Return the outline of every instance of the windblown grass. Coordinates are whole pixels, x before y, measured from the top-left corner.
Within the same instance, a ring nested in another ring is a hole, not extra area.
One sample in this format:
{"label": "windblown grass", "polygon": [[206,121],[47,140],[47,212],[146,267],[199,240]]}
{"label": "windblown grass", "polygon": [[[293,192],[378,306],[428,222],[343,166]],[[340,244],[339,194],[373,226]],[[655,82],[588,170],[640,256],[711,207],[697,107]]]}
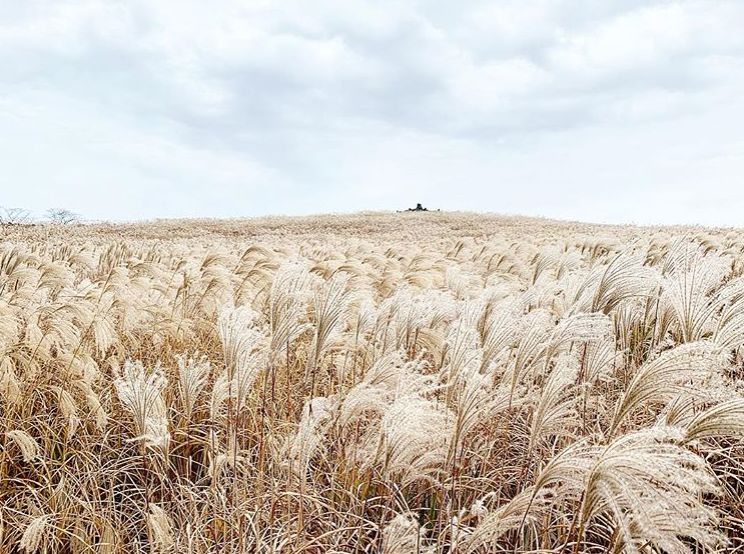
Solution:
{"label": "windblown grass", "polygon": [[85,226],[3,229],[0,263],[0,552],[359,553],[614,552],[725,552],[744,548],[744,372],[744,233],[734,230],[614,228],[513,218],[427,213]]}

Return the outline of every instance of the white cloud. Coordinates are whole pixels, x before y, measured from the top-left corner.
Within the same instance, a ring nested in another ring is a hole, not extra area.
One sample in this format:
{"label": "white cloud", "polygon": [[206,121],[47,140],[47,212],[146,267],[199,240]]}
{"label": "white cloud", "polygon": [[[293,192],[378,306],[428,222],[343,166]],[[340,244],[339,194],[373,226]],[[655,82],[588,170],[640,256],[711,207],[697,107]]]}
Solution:
{"label": "white cloud", "polygon": [[[537,213],[591,220],[738,221],[735,198],[744,160],[738,153],[744,134],[737,123],[744,114],[744,5],[734,0],[631,1],[515,0],[465,2],[324,0],[315,3],[229,0],[199,1],[29,0],[0,7],[0,205],[25,205],[39,212],[57,203],[96,217],[125,219],[199,214],[211,216],[284,212],[301,213],[401,207],[420,200],[446,208]],[[720,210],[695,199],[703,195],[727,200]],[[610,197],[627,190],[654,202]]]}

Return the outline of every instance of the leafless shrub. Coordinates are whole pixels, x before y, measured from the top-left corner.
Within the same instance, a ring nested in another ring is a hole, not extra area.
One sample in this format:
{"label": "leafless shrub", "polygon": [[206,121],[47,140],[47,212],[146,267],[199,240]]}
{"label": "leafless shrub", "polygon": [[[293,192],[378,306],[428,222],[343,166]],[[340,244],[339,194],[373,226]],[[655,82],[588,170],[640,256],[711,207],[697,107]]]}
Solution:
{"label": "leafless shrub", "polygon": [[78,223],[81,219],[80,215],[67,209],[59,208],[53,208],[46,211],[46,218],[50,223],[58,225],[68,225]]}

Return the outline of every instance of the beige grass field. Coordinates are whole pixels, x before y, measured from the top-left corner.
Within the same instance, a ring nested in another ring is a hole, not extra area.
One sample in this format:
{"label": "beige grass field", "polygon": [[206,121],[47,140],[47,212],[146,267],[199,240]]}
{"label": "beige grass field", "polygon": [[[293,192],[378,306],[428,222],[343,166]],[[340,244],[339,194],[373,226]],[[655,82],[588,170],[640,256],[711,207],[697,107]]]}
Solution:
{"label": "beige grass field", "polygon": [[0,552],[346,553],[629,552],[732,552],[744,550],[744,365],[744,230],[613,227],[467,214],[407,213],[117,225],[4,227],[0,237]]}

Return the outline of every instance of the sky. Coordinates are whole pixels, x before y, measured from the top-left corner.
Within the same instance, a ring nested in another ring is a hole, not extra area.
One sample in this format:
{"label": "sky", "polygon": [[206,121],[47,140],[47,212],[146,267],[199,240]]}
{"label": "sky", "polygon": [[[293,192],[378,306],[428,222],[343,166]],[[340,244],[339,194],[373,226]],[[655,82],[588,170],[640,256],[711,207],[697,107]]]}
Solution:
{"label": "sky", "polygon": [[275,214],[291,215],[405,209],[419,202],[432,209],[518,214],[607,223],[744,225],[744,1],[528,0],[395,1],[381,0],[212,0],[0,1],[0,206],[27,208],[40,218],[48,208],[68,208],[91,220],[135,220],[172,217],[236,217]]}

